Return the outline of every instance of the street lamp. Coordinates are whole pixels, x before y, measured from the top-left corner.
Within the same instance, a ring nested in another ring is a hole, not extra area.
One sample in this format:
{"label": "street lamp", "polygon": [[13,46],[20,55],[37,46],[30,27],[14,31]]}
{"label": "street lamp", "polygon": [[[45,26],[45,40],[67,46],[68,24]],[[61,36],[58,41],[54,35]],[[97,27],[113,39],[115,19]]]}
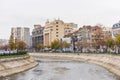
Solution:
{"label": "street lamp", "polygon": [[61,45],[61,51],[63,51],[63,42],[61,37],[60,41]]}
{"label": "street lamp", "polygon": [[74,54],[76,49],[75,47],[75,43],[77,40],[77,35],[76,37],[73,33],[72,40],[73,50]]}

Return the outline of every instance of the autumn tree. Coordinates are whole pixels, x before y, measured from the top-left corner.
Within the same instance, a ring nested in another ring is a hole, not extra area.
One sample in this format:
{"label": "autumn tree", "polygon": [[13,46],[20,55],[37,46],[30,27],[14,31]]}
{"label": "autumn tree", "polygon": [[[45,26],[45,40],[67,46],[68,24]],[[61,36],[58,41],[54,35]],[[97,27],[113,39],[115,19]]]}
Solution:
{"label": "autumn tree", "polygon": [[65,41],[62,42],[62,47],[65,48],[69,48],[70,46],[70,44]]}
{"label": "autumn tree", "polygon": [[37,46],[37,50],[38,49],[40,50],[44,48],[43,44],[38,44]]}
{"label": "autumn tree", "polygon": [[18,41],[17,44],[17,49],[20,50],[25,50],[27,48],[27,44],[23,41]]}
{"label": "autumn tree", "polygon": [[119,33],[116,37],[115,42],[117,46],[120,46],[120,35]]}
{"label": "autumn tree", "polygon": [[59,40],[53,40],[55,41],[51,42],[51,49],[55,49],[56,50],[61,48],[61,42],[60,44]]}
{"label": "autumn tree", "polygon": [[18,41],[14,40],[13,35],[11,35],[9,41],[9,46],[11,50],[12,50],[16,49],[17,45],[17,42]]}
{"label": "autumn tree", "polygon": [[110,48],[113,48],[115,44],[114,40],[110,37],[108,38],[107,38],[106,42],[106,46]]}

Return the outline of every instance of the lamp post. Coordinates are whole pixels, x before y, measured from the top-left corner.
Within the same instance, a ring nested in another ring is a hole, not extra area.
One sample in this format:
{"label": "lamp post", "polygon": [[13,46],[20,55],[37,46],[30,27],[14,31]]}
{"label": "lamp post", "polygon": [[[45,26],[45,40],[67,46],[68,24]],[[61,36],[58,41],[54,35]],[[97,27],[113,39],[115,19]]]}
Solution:
{"label": "lamp post", "polygon": [[61,47],[61,51],[63,51],[63,45],[62,38],[60,39]]}
{"label": "lamp post", "polygon": [[76,50],[75,43],[77,40],[77,35],[76,37],[73,33],[72,40],[73,50],[74,54]]}
{"label": "lamp post", "polygon": [[73,51],[75,54],[75,38],[73,36],[72,40],[73,46]]}

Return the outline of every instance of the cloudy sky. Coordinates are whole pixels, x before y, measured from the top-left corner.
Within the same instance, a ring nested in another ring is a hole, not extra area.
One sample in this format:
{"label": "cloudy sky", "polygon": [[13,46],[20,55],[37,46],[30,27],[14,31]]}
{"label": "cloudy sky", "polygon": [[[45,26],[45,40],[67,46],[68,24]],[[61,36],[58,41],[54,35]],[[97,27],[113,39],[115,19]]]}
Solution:
{"label": "cloudy sky", "polygon": [[120,20],[120,0],[0,0],[0,38],[2,38],[9,39],[11,27],[28,26],[32,31],[34,23],[35,24],[39,24],[44,25],[47,19],[52,20],[59,18],[64,21],[67,22],[73,22],[77,24],[79,25],[77,26],[88,25],[95,25],[99,23],[103,24],[105,26],[112,26],[112,25]]}

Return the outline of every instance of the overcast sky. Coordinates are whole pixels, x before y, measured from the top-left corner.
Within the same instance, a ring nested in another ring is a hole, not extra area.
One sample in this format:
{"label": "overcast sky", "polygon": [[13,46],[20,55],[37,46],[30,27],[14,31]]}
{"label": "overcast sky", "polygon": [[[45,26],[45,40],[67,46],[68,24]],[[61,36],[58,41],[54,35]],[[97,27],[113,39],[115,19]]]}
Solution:
{"label": "overcast sky", "polygon": [[111,26],[115,23],[117,23],[120,19],[120,0],[0,0],[0,38],[2,38],[9,39],[11,28],[12,27],[26,26],[30,28],[32,31],[34,23],[35,24],[40,24],[43,26],[47,19],[52,20],[59,18],[65,22],[73,22],[77,24],[78,24],[79,27],[83,25],[95,25],[99,23],[103,24],[105,26]]}

